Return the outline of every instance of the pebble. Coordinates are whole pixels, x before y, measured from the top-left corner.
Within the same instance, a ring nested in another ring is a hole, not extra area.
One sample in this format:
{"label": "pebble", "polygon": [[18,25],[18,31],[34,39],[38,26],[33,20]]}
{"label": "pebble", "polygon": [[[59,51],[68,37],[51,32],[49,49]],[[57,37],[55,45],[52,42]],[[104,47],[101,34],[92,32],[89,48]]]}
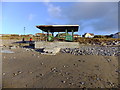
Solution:
{"label": "pebble", "polygon": [[81,62],[81,60],[77,60],[80,62]]}
{"label": "pebble", "polygon": [[120,74],[120,70],[116,70],[116,72]]}
{"label": "pebble", "polygon": [[70,79],[68,77],[65,79]]}
{"label": "pebble", "polygon": [[3,76],[7,74],[5,73],[3,73]]}
{"label": "pebble", "polygon": [[98,78],[96,78],[97,81],[98,79],[98,81],[102,79]]}
{"label": "pebble", "polygon": [[62,67],[67,67],[65,65]]}
{"label": "pebble", "polygon": [[9,49],[16,49],[16,46],[9,46]]}
{"label": "pebble", "polygon": [[112,59],[107,59],[108,62],[112,61],[110,60]]}
{"label": "pebble", "polygon": [[19,74],[15,73],[13,73],[14,76],[15,74],[15,76]]}
{"label": "pebble", "polygon": [[68,68],[70,66],[63,65],[64,68]]}
{"label": "pebble", "polygon": [[43,63],[40,64],[43,65]]}
{"label": "pebble", "polygon": [[34,51],[34,49],[31,49],[31,51]]}
{"label": "pebble", "polygon": [[18,71],[19,74],[23,72],[19,71]]}
{"label": "pebble", "polygon": [[69,83],[69,85],[74,85],[74,83]]}
{"label": "pebble", "polygon": [[61,81],[62,83],[66,83],[66,81]]}
{"label": "pebble", "polygon": [[78,82],[83,85],[86,83],[84,82]]}
{"label": "pebble", "polygon": [[26,49],[26,51],[30,51],[30,49]]}
{"label": "pebble", "polygon": [[40,74],[40,76],[43,76],[45,74]]}
{"label": "pebble", "polygon": [[58,73],[60,75],[63,73]]}
{"label": "pebble", "polygon": [[3,45],[3,47],[6,47],[6,45]]}
{"label": "pebble", "polygon": [[55,66],[54,68],[51,68],[52,71],[56,70]]}
{"label": "pebble", "polygon": [[65,72],[65,74],[69,75],[70,73],[69,72]]}
{"label": "pebble", "polygon": [[30,72],[28,73],[32,73],[34,72]]}

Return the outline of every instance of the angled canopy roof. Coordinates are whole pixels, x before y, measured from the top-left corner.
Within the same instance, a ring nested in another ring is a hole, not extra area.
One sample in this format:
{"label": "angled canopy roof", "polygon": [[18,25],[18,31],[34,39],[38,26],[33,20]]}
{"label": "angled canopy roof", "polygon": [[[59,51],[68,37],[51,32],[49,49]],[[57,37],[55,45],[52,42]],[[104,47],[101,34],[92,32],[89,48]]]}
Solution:
{"label": "angled canopy roof", "polygon": [[65,32],[66,28],[68,32],[72,32],[72,30],[75,32],[77,32],[79,27],[79,25],[38,25],[40,26],[35,26],[38,28],[42,30],[43,31],[47,32],[49,30],[51,32]]}

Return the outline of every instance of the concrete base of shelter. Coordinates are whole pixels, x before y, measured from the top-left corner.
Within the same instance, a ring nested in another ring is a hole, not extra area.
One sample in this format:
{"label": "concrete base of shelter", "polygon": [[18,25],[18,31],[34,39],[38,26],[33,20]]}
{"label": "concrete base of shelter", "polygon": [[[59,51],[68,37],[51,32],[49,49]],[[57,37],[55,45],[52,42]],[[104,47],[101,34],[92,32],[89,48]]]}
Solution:
{"label": "concrete base of shelter", "polygon": [[60,42],[58,41],[54,42],[50,42],[40,41],[36,41],[35,44],[35,48],[79,48],[79,42]]}
{"label": "concrete base of shelter", "polygon": [[79,47],[79,42],[58,42],[60,41],[52,42],[38,41],[36,41],[35,44],[35,48],[39,49],[44,48],[43,51],[45,52],[40,54],[51,55],[55,55],[59,52],[61,48],[79,48],[80,46]]}

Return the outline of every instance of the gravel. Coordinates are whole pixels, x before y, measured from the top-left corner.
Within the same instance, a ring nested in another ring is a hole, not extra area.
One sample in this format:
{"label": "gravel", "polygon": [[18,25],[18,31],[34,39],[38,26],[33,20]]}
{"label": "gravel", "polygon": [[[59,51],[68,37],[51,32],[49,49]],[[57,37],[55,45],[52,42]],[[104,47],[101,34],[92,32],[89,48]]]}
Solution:
{"label": "gravel", "polygon": [[118,49],[118,47],[108,47],[100,46],[102,47],[92,46],[83,46],[80,48],[64,48],[60,50],[60,52],[65,53],[70,53],[76,55],[96,55],[109,56],[118,56],[120,52]]}

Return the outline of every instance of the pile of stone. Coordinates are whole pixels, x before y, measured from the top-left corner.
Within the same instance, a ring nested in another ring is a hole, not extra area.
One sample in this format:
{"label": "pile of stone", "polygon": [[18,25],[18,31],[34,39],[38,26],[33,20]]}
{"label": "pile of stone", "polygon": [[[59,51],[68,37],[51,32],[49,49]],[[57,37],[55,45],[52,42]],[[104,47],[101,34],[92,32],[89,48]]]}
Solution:
{"label": "pile of stone", "polygon": [[108,42],[103,42],[99,45],[108,46],[119,46],[120,45],[120,41],[106,41]]}
{"label": "pile of stone", "polygon": [[82,40],[78,42],[81,44],[95,45],[106,46],[119,46],[120,45],[120,41],[118,40],[111,40],[107,41],[109,40],[103,40],[105,41],[101,40],[92,39],[88,39],[84,40],[82,42]]}
{"label": "pile of stone", "polygon": [[65,48],[60,50],[60,52],[65,53],[70,53],[76,55],[96,55],[109,56],[118,56],[120,52],[118,49],[118,47],[91,47],[93,46],[89,47],[91,46],[87,47],[83,46],[80,48]]}

